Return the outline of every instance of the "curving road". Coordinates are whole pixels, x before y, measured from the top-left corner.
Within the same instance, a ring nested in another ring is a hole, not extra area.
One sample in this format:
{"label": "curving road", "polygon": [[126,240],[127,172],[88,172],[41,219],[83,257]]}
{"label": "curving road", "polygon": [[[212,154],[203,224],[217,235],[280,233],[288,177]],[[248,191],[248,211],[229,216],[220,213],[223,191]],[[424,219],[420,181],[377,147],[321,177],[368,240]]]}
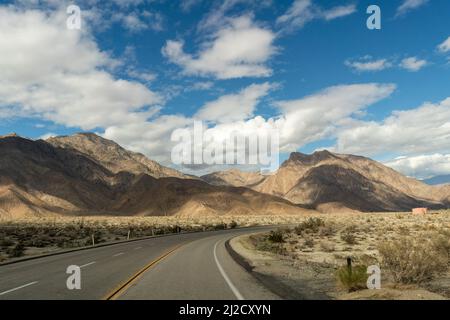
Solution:
{"label": "curving road", "polygon": [[[194,299],[218,300],[225,299],[278,299],[278,297],[266,289],[230,257],[224,245],[227,240],[239,235],[270,229],[270,227],[260,227],[209,232],[171,235],[95,248],[36,259],[8,265],[0,266],[0,299]],[[71,265],[81,266],[81,290],[68,290],[66,284],[67,279],[66,268]]]}

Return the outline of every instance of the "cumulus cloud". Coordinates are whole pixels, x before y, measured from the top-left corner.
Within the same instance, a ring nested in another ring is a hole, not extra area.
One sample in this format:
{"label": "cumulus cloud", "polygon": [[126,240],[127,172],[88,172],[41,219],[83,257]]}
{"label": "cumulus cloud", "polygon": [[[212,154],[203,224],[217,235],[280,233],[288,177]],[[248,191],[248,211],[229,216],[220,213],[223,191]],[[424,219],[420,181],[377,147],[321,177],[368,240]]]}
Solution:
{"label": "cumulus cloud", "polygon": [[118,124],[149,116],[156,111],[149,106],[155,106],[162,101],[158,95],[139,83],[117,79],[108,71],[119,63],[100,50],[88,32],[65,29],[66,21],[65,12],[57,11],[46,13],[35,10],[19,10],[12,7],[0,7],[0,75],[0,109],[8,109],[13,106],[19,116],[24,111],[29,116],[38,116],[68,126],[77,126],[87,130],[100,127]]}
{"label": "cumulus cloud", "polygon": [[450,97],[438,103],[426,103],[417,108],[408,110],[397,111],[393,111],[391,115],[382,121],[354,121],[338,132],[335,150],[339,152],[377,156],[390,153],[399,154],[410,156],[439,152],[444,153],[450,149]]}
{"label": "cumulus cloud", "polygon": [[385,164],[402,173],[408,176],[415,177],[421,179],[427,179],[435,176],[444,175],[450,174],[450,154],[445,154],[438,153],[434,154],[422,155],[406,157],[408,156],[399,157],[393,160],[386,162]]}
{"label": "cumulus cloud", "polygon": [[282,116],[275,121],[280,129],[280,136],[282,148],[286,151],[295,151],[300,147],[308,143],[325,138],[332,137],[338,128],[353,118],[352,116],[363,110],[370,105],[383,99],[391,95],[395,89],[395,85],[370,83],[370,84],[341,85],[328,88],[310,96],[298,100],[282,101],[276,103],[282,112]]}
{"label": "cumulus cloud", "polygon": [[316,19],[331,20],[350,15],[356,12],[356,5],[353,4],[337,6],[326,10],[314,4],[312,0],[295,0],[285,13],[277,18],[277,25],[281,26],[283,31],[292,31],[301,28],[306,24]]}
{"label": "cumulus cloud", "polygon": [[[261,98],[273,85],[266,84],[254,85],[248,87],[235,94],[229,94],[208,103],[198,112],[208,114],[205,118],[213,118],[218,121],[210,123],[206,129],[214,141],[219,144],[229,138],[231,133],[238,132],[246,136],[261,136],[266,135],[275,130],[280,134],[280,147],[282,152],[296,151],[298,147],[319,139],[333,137],[341,126],[346,125],[357,114],[369,106],[389,96],[395,89],[395,85],[370,83],[367,84],[341,85],[328,88],[306,97],[295,100],[279,101],[275,103],[279,113],[276,117],[266,118],[259,116],[251,116],[252,111],[258,104]],[[193,122],[197,117],[192,118],[179,115],[172,116],[161,116],[149,121],[136,122],[118,126],[108,127],[105,131],[105,137],[112,139],[136,151],[142,152],[166,164],[170,164],[170,158],[171,150],[174,145],[169,139],[174,130],[183,128],[192,129]],[[245,97],[247,107],[244,113],[236,109],[237,113],[229,121],[221,122],[219,106],[225,108],[234,104],[237,96]]]}
{"label": "cumulus cloud", "polygon": [[401,5],[397,8],[397,11],[396,15],[399,16],[403,15],[424,5],[430,1],[428,0],[404,0]]}
{"label": "cumulus cloud", "polygon": [[345,61],[345,65],[359,72],[371,72],[384,70],[392,67],[393,66],[391,62],[387,59],[374,59],[370,56],[366,56],[359,59],[353,60],[347,60]]}
{"label": "cumulus cloud", "polygon": [[271,30],[257,25],[249,14],[235,18],[229,19],[227,25],[213,34],[212,39],[201,45],[201,49],[195,56],[184,52],[184,45],[183,41],[169,40],[162,50],[163,55],[172,62],[182,67],[185,74],[191,75],[212,76],[218,79],[227,79],[247,77],[265,77],[271,75],[272,71],[266,64],[271,57],[276,53],[276,49],[273,43],[275,35]]}
{"label": "cumulus cloud", "polygon": [[400,67],[412,72],[416,72],[418,71],[427,65],[428,63],[427,61],[422,59],[418,59],[417,57],[409,57],[404,59],[403,59],[400,64]]}
{"label": "cumulus cloud", "polygon": [[236,94],[232,94],[224,95],[214,101],[209,102],[199,109],[195,116],[198,119],[217,122],[230,122],[247,119],[253,115],[255,109],[261,98],[268,94],[273,85],[266,83],[261,84],[253,84],[242,90]]}

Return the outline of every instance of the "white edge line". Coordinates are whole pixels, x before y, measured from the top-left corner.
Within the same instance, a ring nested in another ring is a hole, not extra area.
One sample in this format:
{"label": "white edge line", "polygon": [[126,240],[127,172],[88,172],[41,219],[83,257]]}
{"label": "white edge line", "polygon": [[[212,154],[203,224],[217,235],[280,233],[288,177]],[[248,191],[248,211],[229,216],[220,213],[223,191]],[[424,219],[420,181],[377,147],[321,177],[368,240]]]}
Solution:
{"label": "white edge line", "polygon": [[80,266],[80,268],[83,268],[91,265],[96,263],[96,261],[95,261],[88,263]]}
{"label": "white edge line", "polygon": [[118,253],[112,256],[115,257],[116,257],[124,254],[125,253],[122,252]]}
{"label": "white edge line", "polygon": [[11,289],[0,293],[0,295],[2,295],[18,290],[35,284],[39,282],[37,281],[36,281],[29,283],[12,289]]}
{"label": "white edge line", "polygon": [[214,254],[214,258],[217,266],[222,276],[230,288],[231,290],[238,300],[244,300],[244,298],[238,290],[231,281],[228,276],[225,272],[223,268],[219,262],[216,251],[218,243],[222,240],[220,240],[215,244],[213,252]]}

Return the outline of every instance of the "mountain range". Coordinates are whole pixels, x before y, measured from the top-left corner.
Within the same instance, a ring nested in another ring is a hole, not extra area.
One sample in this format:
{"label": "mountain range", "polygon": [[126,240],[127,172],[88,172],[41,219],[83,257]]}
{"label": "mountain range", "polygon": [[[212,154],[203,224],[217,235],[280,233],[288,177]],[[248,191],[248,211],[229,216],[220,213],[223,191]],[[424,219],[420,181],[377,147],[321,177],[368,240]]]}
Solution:
{"label": "mountain range", "polygon": [[60,215],[174,215],[235,214],[296,214],[310,211],[299,205],[295,205],[284,199],[242,187],[212,185],[196,177],[189,176],[175,170],[162,166],[140,154],[128,151],[111,141],[93,134],[74,134],[76,135],[51,138],[45,141],[27,139],[13,135],[0,137],[0,217],[15,218],[35,216]]}
{"label": "mountain range", "polygon": [[75,135],[50,138],[46,140],[32,140],[13,135],[0,137],[0,217],[13,218],[56,215],[150,215],[154,216],[175,215],[188,216],[233,214],[237,215],[264,214],[300,214],[309,212],[370,211],[402,211],[417,207],[443,208],[450,206],[450,186],[431,186],[407,177],[375,161],[359,156],[337,154],[326,151],[317,152],[311,155],[292,153],[289,159],[282,164],[276,173],[266,176],[258,173],[235,170],[217,172],[200,177],[195,177],[161,165],[141,154],[126,150],[116,143],[91,133],[81,133]]}
{"label": "mountain range", "polygon": [[230,185],[247,187],[259,192],[274,195],[290,201],[296,204],[301,204],[325,212],[330,212],[354,210],[363,211],[400,211],[409,210],[414,207],[424,207],[436,208],[447,207],[450,202],[450,186],[430,186],[419,181],[405,176],[380,163],[365,157],[332,153],[325,150],[316,152],[311,155],[294,152],[290,156],[273,175],[263,176],[256,173],[245,173],[235,170],[214,173],[203,176],[202,179],[212,184],[219,185]]}

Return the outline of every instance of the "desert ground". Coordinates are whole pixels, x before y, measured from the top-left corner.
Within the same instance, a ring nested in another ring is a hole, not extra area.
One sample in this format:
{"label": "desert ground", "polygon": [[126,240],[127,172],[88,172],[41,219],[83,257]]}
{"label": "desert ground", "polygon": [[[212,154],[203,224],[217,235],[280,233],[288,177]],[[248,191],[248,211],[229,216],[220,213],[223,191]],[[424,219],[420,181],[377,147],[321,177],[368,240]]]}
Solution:
{"label": "desert ground", "polygon": [[[372,213],[332,214],[308,217],[294,227],[282,228],[270,233],[260,233],[235,239],[232,244],[242,256],[247,259],[257,272],[278,280],[296,298],[315,299],[450,299],[450,210],[433,212],[427,215],[413,215],[409,213]],[[366,268],[371,265],[379,265],[381,270],[381,290],[368,290],[366,284],[368,276]],[[352,273],[348,271],[347,258],[352,258]]]}

